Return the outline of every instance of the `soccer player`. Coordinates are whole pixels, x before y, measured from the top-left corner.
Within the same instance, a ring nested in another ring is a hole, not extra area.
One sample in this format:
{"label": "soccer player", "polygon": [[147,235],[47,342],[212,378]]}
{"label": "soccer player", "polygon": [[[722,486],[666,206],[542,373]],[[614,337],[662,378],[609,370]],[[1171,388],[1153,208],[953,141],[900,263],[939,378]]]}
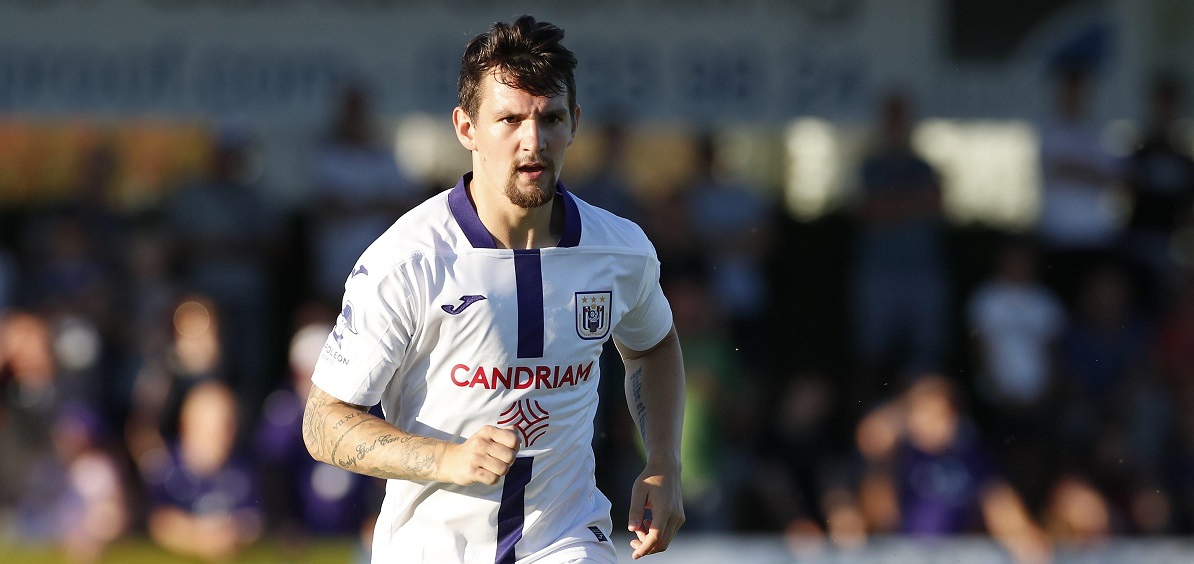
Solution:
{"label": "soccer player", "polygon": [[[626,397],[647,451],[646,467],[632,487],[629,527],[634,558],[665,550],[684,518],[680,494],[680,444],[684,380],[681,354],[668,303],[659,286],[659,264],[652,246],[637,225],[583,202],[557,182],[580,117],[573,75],[576,57],[561,44],[563,30],[525,15],[512,23],[497,23],[469,43],[463,57],[453,124],[460,143],[471,152],[473,169],[452,189],[433,197],[406,214],[366,250],[347,278],[342,312],[323,349],[304,416],[304,440],[314,458],[349,470],[389,479],[372,546],[374,562],[614,563],[609,502],[595,486],[591,439],[598,398],[599,362],[603,343],[613,338],[626,364]],[[370,415],[366,408],[381,402],[385,420]]]}

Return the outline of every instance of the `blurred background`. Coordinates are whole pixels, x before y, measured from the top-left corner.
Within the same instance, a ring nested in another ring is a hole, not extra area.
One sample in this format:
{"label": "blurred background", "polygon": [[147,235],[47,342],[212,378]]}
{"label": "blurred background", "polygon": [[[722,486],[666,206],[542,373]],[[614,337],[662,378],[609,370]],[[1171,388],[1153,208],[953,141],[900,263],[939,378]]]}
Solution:
{"label": "blurred background", "polygon": [[[0,0],[0,562],[365,562],[381,484],[310,460],[298,432],[310,371],[339,310],[343,283],[361,250],[409,207],[454,184],[471,163],[450,129],[459,59],[469,38],[525,12],[562,26],[578,59],[578,100],[585,112],[562,179],[581,198],[641,223],[657,247],[684,349],[688,379],[684,461],[687,526],[660,562],[1163,562],[1194,561],[1194,166],[1190,120],[1194,66],[1194,3],[1184,0],[606,0],[580,3],[458,0]],[[626,521],[629,487],[643,460],[621,391],[621,362],[605,358],[595,442],[599,485],[614,504],[615,530]]]}

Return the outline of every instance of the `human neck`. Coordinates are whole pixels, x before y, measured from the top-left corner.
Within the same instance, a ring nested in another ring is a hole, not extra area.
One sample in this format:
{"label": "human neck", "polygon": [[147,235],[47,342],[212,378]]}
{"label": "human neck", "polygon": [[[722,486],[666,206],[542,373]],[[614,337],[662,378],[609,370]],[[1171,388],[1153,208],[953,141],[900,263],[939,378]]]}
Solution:
{"label": "human neck", "polygon": [[483,181],[474,176],[468,187],[468,193],[477,211],[479,219],[493,238],[497,247],[507,249],[529,249],[556,246],[563,231],[564,211],[561,198],[555,196],[548,202],[536,208],[523,208],[514,204],[498,188],[478,185]]}

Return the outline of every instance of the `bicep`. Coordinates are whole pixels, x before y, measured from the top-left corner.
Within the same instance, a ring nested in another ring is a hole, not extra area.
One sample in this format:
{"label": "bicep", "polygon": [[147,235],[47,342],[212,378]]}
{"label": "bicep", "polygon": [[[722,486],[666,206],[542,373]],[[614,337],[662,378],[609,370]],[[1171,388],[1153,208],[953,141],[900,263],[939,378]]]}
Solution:
{"label": "bicep", "polygon": [[[668,333],[674,331],[671,307],[658,282],[658,263],[654,269],[648,269],[647,279],[643,281],[645,286],[626,314],[622,316],[613,332],[614,341],[620,351],[630,351],[634,353],[644,353],[654,348],[666,340]],[[628,355],[623,352],[624,358]]]}
{"label": "bicep", "polygon": [[614,343],[620,354],[624,362],[638,361],[648,357],[673,342],[678,343],[678,336],[673,324],[666,334],[655,344],[643,350],[639,350],[626,344],[620,339],[614,337]]}
{"label": "bicep", "polygon": [[369,406],[360,405],[343,401],[330,394],[315,384],[312,384],[306,404],[308,411],[319,410],[328,407],[344,406],[359,411],[367,411]]}
{"label": "bicep", "polygon": [[331,463],[330,456],[333,451],[337,429],[350,419],[365,417],[368,407],[342,401],[313,383],[305,406],[302,423],[303,441],[309,453],[318,460]]}

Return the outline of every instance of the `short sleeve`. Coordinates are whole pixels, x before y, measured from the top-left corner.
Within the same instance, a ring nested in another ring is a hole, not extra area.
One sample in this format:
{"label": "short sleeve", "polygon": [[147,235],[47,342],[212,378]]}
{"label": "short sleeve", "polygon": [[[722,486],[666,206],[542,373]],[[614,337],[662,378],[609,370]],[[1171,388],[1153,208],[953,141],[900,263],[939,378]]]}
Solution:
{"label": "short sleeve", "polygon": [[631,349],[639,351],[647,350],[659,343],[671,329],[673,321],[670,306],[659,284],[659,262],[652,259],[644,275],[643,284],[629,310],[613,330],[614,337]]}
{"label": "short sleeve", "polygon": [[358,265],[348,279],[341,312],[323,348],[312,377],[314,384],[338,400],[357,405],[371,406],[380,402],[383,392],[397,372],[414,331],[415,324],[411,309],[412,288],[399,273],[398,269],[390,273],[370,273],[365,265]]}

